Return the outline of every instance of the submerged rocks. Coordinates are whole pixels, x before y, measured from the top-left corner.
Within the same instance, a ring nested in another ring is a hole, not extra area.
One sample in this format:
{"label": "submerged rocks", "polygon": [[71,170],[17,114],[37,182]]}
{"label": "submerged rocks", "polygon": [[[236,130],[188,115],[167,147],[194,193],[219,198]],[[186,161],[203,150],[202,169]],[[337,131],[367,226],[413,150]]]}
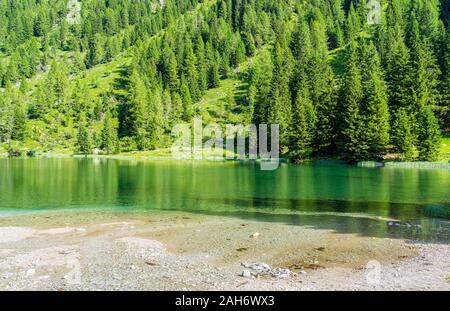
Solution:
{"label": "submerged rocks", "polygon": [[253,234],[249,237],[254,238],[258,238],[260,234],[257,232]]}
{"label": "submerged rocks", "polygon": [[255,263],[253,264],[248,264],[250,265],[244,264],[242,264],[243,266],[252,270],[258,273],[267,272],[271,270],[271,268],[268,264],[262,263]]}
{"label": "submerged rocks", "polygon": [[286,278],[290,276],[291,276],[292,272],[288,269],[282,268],[276,268],[272,270],[271,271],[272,276],[279,278]]}
{"label": "submerged rocks", "polygon": [[[253,275],[257,277],[264,276],[280,278],[286,278],[295,275],[295,273],[286,268],[278,268],[280,267],[274,268],[270,267],[268,264],[264,263],[254,263],[252,264],[243,264],[241,265],[248,269],[246,269],[243,271],[241,275],[247,277]],[[245,273],[246,275],[243,274]]]}
{"label": "submerged rocks", "polygon": [[415,224],[407,222],[402,223],[398,221],[390,221],[386,224],[390,227],[405,227],[408,229],[412,229],[421,230],[422,228],[423,227],[419,224]]}

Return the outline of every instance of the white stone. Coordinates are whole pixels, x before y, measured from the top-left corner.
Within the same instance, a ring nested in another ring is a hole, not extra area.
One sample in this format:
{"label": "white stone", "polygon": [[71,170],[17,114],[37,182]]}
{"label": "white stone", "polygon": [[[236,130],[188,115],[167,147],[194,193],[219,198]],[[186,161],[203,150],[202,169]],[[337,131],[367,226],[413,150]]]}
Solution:
{"label": "white stone", "polygon": [[246,269],[242,271],[241,276],[244,277],[251,277],[251,274],[249,270]]}

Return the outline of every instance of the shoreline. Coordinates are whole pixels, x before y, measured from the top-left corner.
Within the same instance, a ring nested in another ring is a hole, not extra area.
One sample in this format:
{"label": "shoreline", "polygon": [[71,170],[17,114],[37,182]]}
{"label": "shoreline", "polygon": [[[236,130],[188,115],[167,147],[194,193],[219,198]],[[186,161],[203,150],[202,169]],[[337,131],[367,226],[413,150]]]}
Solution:
{"label": "shoreline", "polygon": [[[57,290],[357,290],[439,289],[450,290],[449,244],[420,243],[399,239],[379,238],[292,225],[171,211],[155,211],[148,213],[97,212],[88,213],[72,211],[10,216],[0,219],[0,285],[2,289]],[[379,264],[380,281],[372,283],[367,280],[373,262]],[[264,264],[272,269],[262,274],[259,267]],[[250,276],[242,277],[244,270],[249,270]]]}
{"label": "shoreline", "polygon": [[[160,161],[175,161],[198,162],[232,162],[255,163],[262,163],[261,159],[254,160],[246,159],[242,160],[236,159],[227,159],[223,157],[195,159],[195,157],[183,159],[176,159],[168,155],[141,155],[137,152],[133,153],[125,153],[114,155],[96,155],[92,154],[88,155],[70,154],[50,154],[52,153],[41,154],[31,157],[26,156],[16,157],[12,157],[5,154],[0,154],[0,159],[49,159],[53,158],[70,159],[80,159],[84,158],[91,159],[102,159],[125,160],[130,160],[135,161],[139,160]],[[450,161],[437,161],[433,162],[415,161],[360,161],[354,164],[349,163],[342,160],[317,158],[310,159],[300,164],[291,162],[288,158],[283,157],[279,159],[280,164],[303,165],[311,165],[327,166],[331,165],[344,166],[348,166],[364,168],[372,168],[376,169],[383,168],[408,169],[435,170],[450,170]]]}

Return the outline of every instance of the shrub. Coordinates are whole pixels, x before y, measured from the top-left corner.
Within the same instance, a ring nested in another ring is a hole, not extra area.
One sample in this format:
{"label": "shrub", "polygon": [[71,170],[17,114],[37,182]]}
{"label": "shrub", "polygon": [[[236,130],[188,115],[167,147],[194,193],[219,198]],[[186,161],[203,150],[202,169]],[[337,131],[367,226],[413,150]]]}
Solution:
{"label": "shrub", "polygon": [[16,147],[10,146],[8,149],[8,156],[11,157],[23,157],[25,155],[25,151],[22,149]]}
{"label": "shrub", "polygon": [[433,204],[434,205],[430,205],[425,208],[425,215],[429,217],[446,219],[450,219],[450,206],[449,204],[445,205],[441,205]]}
{"label": "shrub", "polygon": [[136,143],[133,138],[129,137],[125,137],[120,140],[120,147],[121,151],[125,152],[136,151],[137,149]]}
{"label": "shrub", "polygon": [[37,151],[32,149],[30,151],[29,149],[26,153],[27,156],[30,157],[35,157],[37,155]]}

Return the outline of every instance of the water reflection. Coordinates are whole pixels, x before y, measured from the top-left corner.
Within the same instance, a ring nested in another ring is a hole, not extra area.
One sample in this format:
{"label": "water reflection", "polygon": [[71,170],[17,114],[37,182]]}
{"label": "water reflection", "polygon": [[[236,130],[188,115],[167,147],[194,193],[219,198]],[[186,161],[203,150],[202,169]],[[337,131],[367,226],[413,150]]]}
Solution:
{"label": "water reflection", "polygon": [[[256,164],[235,162],[222,163],[96,159],[60,159],[0,159],[0,209],[7,209],[98,208],[112,210],[167,209],[226,215],[248,219],[254,218],[300,225],[311,225],[317,227],[375,236],[403,237],[447,241],[449,222],[445,220],[431,220],[423,214],[428,204],[438,204],[449,206],[449,171],[441,170],[389,169],[376,169],[345,166],[293,166],[283,165],[276,171],[261,171]],[[402,226],[392,226],[371,216],[399,219]],[[370,217],[340,217],[362,214]]]}

